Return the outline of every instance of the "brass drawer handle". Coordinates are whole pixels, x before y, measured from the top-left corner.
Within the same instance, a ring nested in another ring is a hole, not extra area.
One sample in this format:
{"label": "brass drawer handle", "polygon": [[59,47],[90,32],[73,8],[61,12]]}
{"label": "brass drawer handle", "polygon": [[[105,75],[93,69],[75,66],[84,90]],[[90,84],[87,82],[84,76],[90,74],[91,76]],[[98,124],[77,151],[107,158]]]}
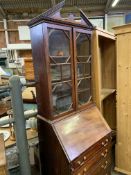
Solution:
{"label": "brass drawer handle", "polygon": [[83,172],[84,170],[84,173],[87,172],[87,168],[84,168]]}
{"label": "brass drawer handle", "polygon": [[71,168],[72,173],[75,169],[73,168]]}
{"label": "brass drawer handle", "polygon": [[102,165],[101,168],[106,169],[108,164],[108,160],[107,162],[106,160],[105,165]]}
{"label": "brass drawer handle", "polygon": [[102,146],[106,147],[108,144],[109,140],[107,139],[106,138],[105,142],[102,142]]}
{"label": "brass drawer handle", "polygon": [[84,161],[88,158],[86,156],[83,157]]}
{"label": "brass drawer handle", "polygon": [[101,156],[105,158],[107,156],[108,150],[106,149],[105,151],[101,153]]}
{"label": "brass drawer handle", "polygon": [[78,163],[77,161],[78,165],[82,166],[84,163],[85,162],[78,161]]}

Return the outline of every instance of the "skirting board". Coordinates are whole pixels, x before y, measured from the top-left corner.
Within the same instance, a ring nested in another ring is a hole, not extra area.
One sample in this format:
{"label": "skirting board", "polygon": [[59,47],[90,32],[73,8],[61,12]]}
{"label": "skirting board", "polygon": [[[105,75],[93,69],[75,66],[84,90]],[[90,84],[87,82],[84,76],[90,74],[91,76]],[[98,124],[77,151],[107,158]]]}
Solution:
{"label": "skirting board", "polygon": [[126,171],[122,169],[115,167],[115,171],[126,174],[127,175],[131,175],[131,172]]}

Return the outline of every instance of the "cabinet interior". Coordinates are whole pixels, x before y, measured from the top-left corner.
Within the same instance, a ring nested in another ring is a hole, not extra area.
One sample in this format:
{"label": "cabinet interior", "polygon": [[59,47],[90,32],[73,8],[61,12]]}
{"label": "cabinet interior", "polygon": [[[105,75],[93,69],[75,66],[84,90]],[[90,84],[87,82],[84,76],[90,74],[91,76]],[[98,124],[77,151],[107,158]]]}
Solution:
{"label": "cabinet interior", "polygon": [[100,69],[101,83],[100,81],[101,90],[100,94],[101,106],[103,114],[109,125],[112,129],[115,129],[116,127],[116,107],[116,59],[115,40],[101,36],[99,36],[99,47]]}

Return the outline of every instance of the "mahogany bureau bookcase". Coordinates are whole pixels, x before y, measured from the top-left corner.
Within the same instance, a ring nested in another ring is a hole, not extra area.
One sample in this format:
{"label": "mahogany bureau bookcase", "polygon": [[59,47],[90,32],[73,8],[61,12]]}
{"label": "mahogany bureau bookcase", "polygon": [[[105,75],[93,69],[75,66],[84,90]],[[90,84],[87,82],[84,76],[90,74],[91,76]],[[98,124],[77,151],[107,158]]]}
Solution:
{"label": "mahogany bureau bookcase", "polygon": [[29,23],[30,30],[31,34],[32,50],[36,87],[38,110],[38,127],[39,143],[40,157],[41,171],[43,175],[110,175],[112,158],[111,149],[112,145],[111,130],[103,117],[97,108],[92,102],[92,90],[91,61],[91,36],[93,27],[84,13],[80,10],[82,21],[78,23],[73,19],[73,15],[69,15],[69,19],[63,20],[60,15],[60,10],[65,2],[61,2],[48,11],[33,19]]}

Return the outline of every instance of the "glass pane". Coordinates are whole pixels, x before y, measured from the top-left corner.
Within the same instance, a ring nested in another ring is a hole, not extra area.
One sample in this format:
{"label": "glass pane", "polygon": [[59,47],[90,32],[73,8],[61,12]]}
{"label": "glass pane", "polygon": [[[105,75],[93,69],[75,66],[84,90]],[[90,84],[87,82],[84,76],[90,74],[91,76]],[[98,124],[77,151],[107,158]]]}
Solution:
{"label": "glass pane", "polygon": [[84,64],[80,63],[78,63],[77,66],[77,75],[78,77],[82,77],[84,72]]}
{"label": "glass pane", "polygon": [[90,100],[91,94],[91,79],[89,78],[84,78],[86,79],[82,79],[78,80],[78,104],[81,105],[88,102]]}
{"label": "glass pane", "polygon": [[79,105],[81,105],[90,101],[91,99],[91,93],[89,88],[87,91],[85,91],[78,93],[78,101]]}
{"label": "glass pane", "polygon": [[88,35],[83,33],[78,33],[77,31],[76,36],[76,40],[77,58],[77,77],[78,81],[77,88],[78,100],[78,104],[81,105],[88,102],[90,100],[91,96],[91,63],[90,46],[90,40]]}
{"label": "glass pane", "polygon": [[77,56],[88,56],[90,53],[90,45],[89,40],[87,34],[80,33],[77,38],[76,42],[77,48]]}
{"label": "glass pane", "polygon": [[91,75],[91,64],[89,63],[85,63],[84,66],[84,76],[88,76]]}
{"label": "glass pane", "polygon": [[72,79],[71,78],[71,65],[67,64],[69,65],[62,65],[62,80]]}
{"label": "glass pane", "polygon": [[72,109],[72,84],[71,86],[72,81],[71,66],[70,46],[70,33],[71,32],[58,29],[54,29],[48,28],[49,55],[51,72],[52,93],[53,109],[53,115],[57,115],[64,112],[68,111]]}
{"label": "glass pane", "polygon": [[55,115],[60,113],[63,112],[70,110],[72,107],[72,89],[71,84],[67,83],[60,83],[56,85],[54,85],[52,86],[53,96],[53,107],[54,113]]}
{"label": "glass pane", "polygon": [[50,56],[50,63],[56,63],[54,64],[61,63],[69,63],[70,61],[69,57],[70,58],[71,57],[63,56]]}
{"label": "glass pane", "polygon": [[91,79],[89,78],[84,79],[78,80],[78,93],[80,91],[84,91],[91,88]]}
{"label": "glass pane", "polygon": [[70,48],[70,44],[69,39],[67,33],[70,33],[68,32],[65,33],[64,31],[57,29],[48,29],[49,43],[49,52],[50,56],[56,56],[60,57],[67,56],[67,57],[69,56]]}
{"label": "glass pane", "polygon": [[89,59],[89,57],[87,56],[78,56],[77,59],[78,62],[87,62]]}
{"label": "glass pane", "polygon": [[60,66],[54,65],[52,65],[51,68],[51,80],[54,81],[60,81],[61,79],[61,73]]}

